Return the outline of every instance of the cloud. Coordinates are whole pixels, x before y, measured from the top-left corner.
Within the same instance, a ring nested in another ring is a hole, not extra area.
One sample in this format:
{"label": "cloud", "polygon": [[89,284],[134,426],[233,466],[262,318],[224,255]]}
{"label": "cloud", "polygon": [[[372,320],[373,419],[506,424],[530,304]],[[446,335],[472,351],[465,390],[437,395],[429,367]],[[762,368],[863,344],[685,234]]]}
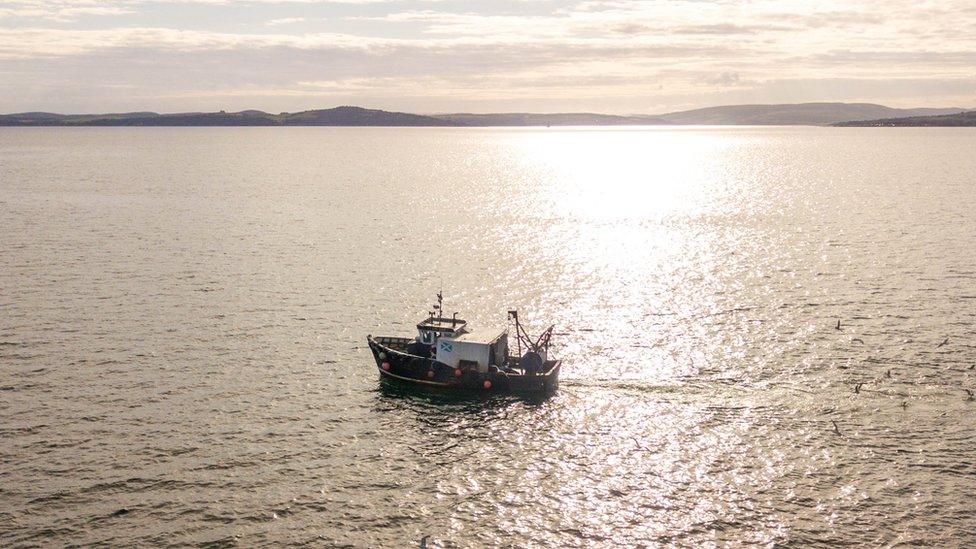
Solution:
{"label": "cloud", "polygon": [[735,72],[724,71],[717,74],[704,76],[701,80],[704,83],[718,87],[728,87],[740,84],[741,80],[739,73]]}
{"label": "cloud", "polygon": [[0,105],[24,105],[33,97],[10,82],[29,83],[32,94],[47,89],[76,90],[78,96],[113,97],[116,89],[126,89],[132,97],[158,98],[183,105],[209,97],[281,101],[366,97],[378,102],[470,101],[472,105],[505,104],[516,109],[550,99],[555,105],[591,105],[587,110],[640,111],[662,105],[736,98],[759,102],[816,89],[837,100],[845,88],[828,82],[850,82],[850,99],[870,100],[869,94],[885,95],[877,82],[905,82],[905,102],[914,90],[926,90],[932,102],[960,96],[976,65],[976,8],[970,0],[945,0],[937,5],[899,0],[728,0],[578,1],[560,2],[500,0],[457,3],[428,0],[152,0],[6,0],[0,14]]}
{"label": "cloud", "polygon": [[124,14],[133,13],[132,9],[123,5],[104,5],[107,3],[99,3],[87,1],[76,1],[66,0],[59,2],[36,1],[24,2],[12,1],[7,3],[5,8],[0,8],[0,24],[6,19],[37,19],[55,22],[72,22],[83,16],[115,16]]}
{"label": "cloud", "polygon": [[271,48],[313,49],[361,49],[395,44],[401,41],[382,39],[364,40],[357,36],[328,33],[298,35],[284,34],[251,34],[180,30],[169,28],[127,27],[107,30],[71,30],[40,28],[14,29],[0,29],[0,58],[64,57],[91,54],[104,50],[129,50],[138,54],[153,50],[190,51],[253,50]]}
{"label": "cloud", "polygon": [[286,25],[304,22],[308,19],[304,17],[288,17],[286,18],[281,18],[269,20],[266,24],[269,26],[273,26]]}

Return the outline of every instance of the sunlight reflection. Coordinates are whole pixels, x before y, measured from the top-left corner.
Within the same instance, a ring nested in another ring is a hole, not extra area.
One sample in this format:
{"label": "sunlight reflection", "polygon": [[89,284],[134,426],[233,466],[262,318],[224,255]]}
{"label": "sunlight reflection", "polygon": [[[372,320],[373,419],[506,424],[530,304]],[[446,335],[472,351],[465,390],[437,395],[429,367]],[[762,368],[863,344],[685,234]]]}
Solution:
{"label": "sunlight reflection", "polygon": [[660,220],[668,216],[689,214],[707,207],[707,192],[714,179],[712,169],[737,141],[710,131],[677,131],[670,129],[615,129],[573,130],[542,134],[525,133],[518,138],[517,145],[523,155],[547,166],[553,173],[555,185],[548,187],[554,215],[591,221]]}
{"label": "sunlight reflection", "polygon": [[[699,323],[688,320],[725,308],[724,284],[715,274],[723,269],[730,246],[738,246],[734,225],[723,221],[736,213],[737,178],[725,171],[745,139],[716,130],[631,128],[574,129],[550,132],[521,132],[511,139],[520,163],[540,179],[521,182],[525,192],[535,192],[533,216],[559,221],[540,225],[545,237],[540,239],[538,254],[559,268],[558,287],[568,293],[559,311],[552,311],[561,325],[580,327],[583,332],[564,339],[566,355],[589,370],[614,373],[623,378],[659,379],[696,373],[701,365],[727,358],[730,349],[723,341],[711,341]],[[696,334],[695,346],[673,336],[690,331]]]}

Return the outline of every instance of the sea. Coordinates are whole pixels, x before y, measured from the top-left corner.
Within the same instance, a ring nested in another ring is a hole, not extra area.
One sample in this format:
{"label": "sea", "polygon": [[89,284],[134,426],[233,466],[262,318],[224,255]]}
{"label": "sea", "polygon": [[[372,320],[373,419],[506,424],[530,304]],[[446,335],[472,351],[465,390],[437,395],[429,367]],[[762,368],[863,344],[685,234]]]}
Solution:
{"label": "sea", "polygon": [[[659,547],[971,547],[976,545],[976,212],[976,130],[969,128],[687,127],[461,128],[7,128],[0,130],[0,547]],[[366,335],[412,335],[440,292],[445,310],[478,327],[503,329],[514,308],[531,334],[555,324],[553,355],[563,360],[559,390],[547,398],[429,392],[380,383]]]}

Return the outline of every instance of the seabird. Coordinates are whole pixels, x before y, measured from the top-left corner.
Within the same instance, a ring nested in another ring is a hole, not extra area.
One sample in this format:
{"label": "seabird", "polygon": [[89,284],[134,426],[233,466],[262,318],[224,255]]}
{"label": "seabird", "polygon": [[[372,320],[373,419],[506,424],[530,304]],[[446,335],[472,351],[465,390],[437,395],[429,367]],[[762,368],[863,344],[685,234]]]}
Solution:
{"label": "seabird", "polygon": [[839,428],[836,422],[837,421],[831,420],[833,425],[835,434],[839,435],[841,434],[839,430]]}
{"label": "seabird", "polygon": [[838,318],[837,323],[835,329],[837,330],[841,330],[841,322]]}
{"label": "seabird", "polygon": [[949,340],[950,339],[946,338],[936,347],[939,348],[948,344]]}
{"label": "seabird", "polygon": [[890,368],[886,372],[886,376],[887,378],[891,378],[892,377]]}
{"label": "seabird", "polygon": [[856,385],[855,383],[854,390],[855,394],[859,394],[860,392],[861,386],[862,388],[863,383],[857,383]]}

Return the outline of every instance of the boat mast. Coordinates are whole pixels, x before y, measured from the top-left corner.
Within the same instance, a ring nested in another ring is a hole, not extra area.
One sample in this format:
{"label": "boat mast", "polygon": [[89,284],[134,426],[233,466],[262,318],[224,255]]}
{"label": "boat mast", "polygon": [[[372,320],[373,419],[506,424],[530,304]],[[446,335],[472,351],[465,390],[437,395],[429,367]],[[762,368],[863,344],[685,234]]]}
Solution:
{"label": "boat mast", "polygon": [[508,311],[509,320],[514,320],[516,329],[516,339],[518,351],[518,356],[522,357],[521,345],[522,341],[521,330],[521,326],[518,317],[517,309]]}
{"label": "boat mast", "polygon": [[549,347],[555,324],[550,326],[541,333],[537,339],[533,340],[525,329],[521,324],[518,315],[517,310],[508,310],[509,320],[514,320],[516,331],[516,338],[519,357],[522,353],[521,347],[524,342],[527,351],[532,351],[538,353],[548,353]]}

